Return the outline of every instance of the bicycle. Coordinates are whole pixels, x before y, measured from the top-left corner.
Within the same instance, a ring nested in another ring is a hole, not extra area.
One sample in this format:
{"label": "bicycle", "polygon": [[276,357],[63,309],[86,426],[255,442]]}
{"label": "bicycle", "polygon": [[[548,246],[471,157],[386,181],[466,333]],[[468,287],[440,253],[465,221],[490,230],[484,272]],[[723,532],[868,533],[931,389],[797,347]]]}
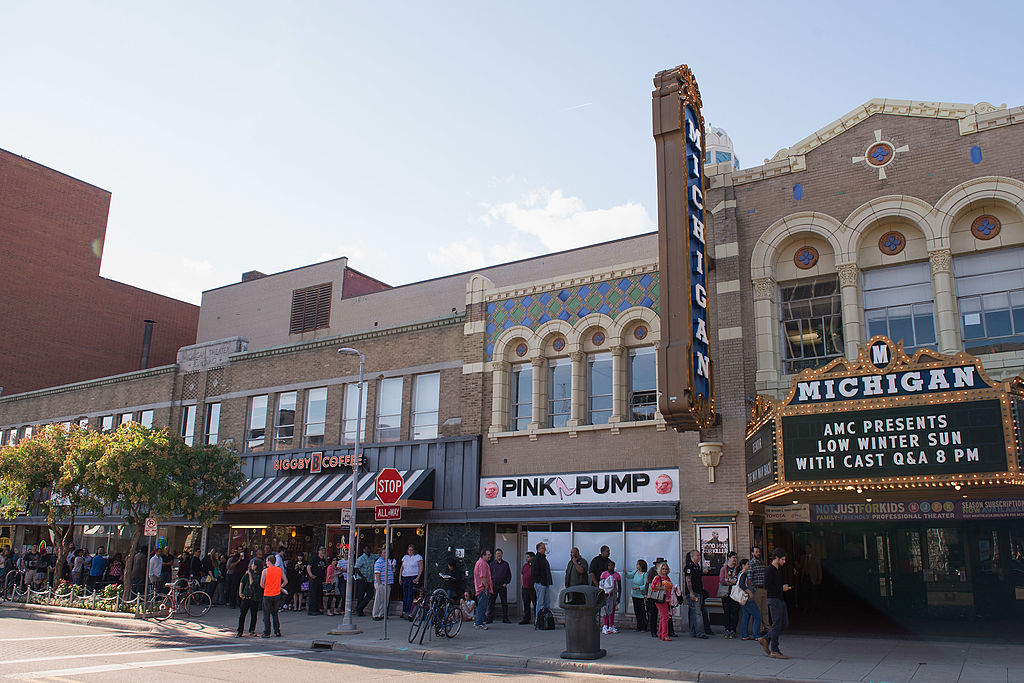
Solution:
{"label": "bicycle", "polygon": [[417,639],[421,645],[426,633],[425,625],[430,625],[433,629],[435,637],[443,637],[454,638],[460,630],[462,622],[461,613],[457,605],[453,605],[447,594],[444,590],[438,589],[431,594],[427,607],[420,603],[413,611],[412,622],[410,627],[409,642],[413,644]]}
{"label": "bicycle", "polygon": [[158,597],[154,618],[160,621],[164,621],[183,608],[190,617],[197,618],[207,615],[212,606],[212,602],[210,596],[199,588],[198,582],[191,580],[181,580],[166,585],[170,591],[161,601]]}

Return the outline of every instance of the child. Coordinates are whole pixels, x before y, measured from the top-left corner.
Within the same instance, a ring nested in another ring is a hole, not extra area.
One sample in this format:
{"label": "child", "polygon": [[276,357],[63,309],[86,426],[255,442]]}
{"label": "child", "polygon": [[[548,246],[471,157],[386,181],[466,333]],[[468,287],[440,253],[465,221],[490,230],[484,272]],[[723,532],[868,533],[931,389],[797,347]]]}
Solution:
{"label": "child", "polygon": [[608,560],[607,569],[601,575],[600,586],[606,595],[606,603],[601,607],[602,625],[602,634],[618,633],[619,631],[614,625],[614,618],[619,594],[621,587],[621,575],[615,571],[615,561]]}
{"label": "child", "polygon": [[474,621],[476,617],[476,601],[471,598],[469,593],[465,592],[463,597],[460,602],[460,609],[462,613],[463,621]]}

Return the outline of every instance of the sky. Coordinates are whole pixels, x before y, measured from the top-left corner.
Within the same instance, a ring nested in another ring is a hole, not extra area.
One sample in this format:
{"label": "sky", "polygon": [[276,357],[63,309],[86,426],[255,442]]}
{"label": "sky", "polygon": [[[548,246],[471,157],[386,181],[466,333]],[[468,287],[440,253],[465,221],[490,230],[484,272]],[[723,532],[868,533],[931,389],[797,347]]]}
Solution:
{"label": "sky", "polygon": [[730,133],[743,167],[754,166],[874,97],[1018,106],[1024,104],[1024,83],[1015,54],[1024,8],[1013,2],[676,2],[261,2],[149,2],[0,0],[0,147],[112,192],[101,275],[198,304],[203,290],[239,281],[243,271],[276,272],[345,255],[356,270],[395,285],[655,230],[657,211],[650,96],[654,73],[684,63],[691,66],[701,90],[706,120]]}

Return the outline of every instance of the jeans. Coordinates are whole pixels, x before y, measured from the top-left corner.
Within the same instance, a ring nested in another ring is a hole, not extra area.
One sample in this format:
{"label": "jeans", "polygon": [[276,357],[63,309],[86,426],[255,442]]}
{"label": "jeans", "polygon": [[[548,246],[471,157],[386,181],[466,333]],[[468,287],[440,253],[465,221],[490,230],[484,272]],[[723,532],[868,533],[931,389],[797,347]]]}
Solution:
{"label": "jeans", "polygon": [[508,621],[508,612],[507,589],[507,585],[502,585],[500,586],[496,586],[493,601],[489,607],[487,619],[490,623],[494,619],[496,608],[500,599],[503,610],[503,621]]}
{"label": "jeans", "polygon": [[702,627],[701,600],[695,600],[685,597],[688,608],[688,620],[690,633],[692,637],[697,637]]}
{"label": "jeans", "polygon": [[725,628],[727,633],[735,633],[739,616],[740,605],[730,597],[726,596],[721,598],[725,616]]}
{"label": "jeans", "polygon": [[536,617],[542,609],[550,609],[550,585],[535,584],[536,598],[536,611],[534,617],[536,622]]}
{"label": "jeans", "polygon": [[402,576],[401,578],[403,601],[402,614],[408,614],[411,610],[413,601],[416,576]]}
{"label": "jeans", "polygon": [[490,594],[486,589],[477,595],[477,606],[475,622],[476,627],[484,625],[486,615],[489,603]]}
{"label": "jeans", "polygon": [[[749,598],[746,603],[742,605],[742,615],[740,621],[740,632],[741,638],[745,638],[749,636],[759,637],[762,617],[761,613],[755,600]],[[747,630],[748,620],[751,625],[751,630]]]}
{"label": "jeans", "polygon": [[357,578],[354,583],[354,594],[353,599],[355,604],[354,607],[355,612],[361,615],[366,607],[373,598],[373,584],[367,580]]}
{"label": "jeans", "polygon": [[699,598],[699,603],[702,620],[703,629],[705,634],[712,635],[713,633],[706,601],[707,596],[702,594]]}
{"label": "jeans", "polygon": [[788,609],[784,600],[776,598],[768,598],[767,601],[772,623],[768,636],[771,651],[775,652],[779,652],[779,639],[783,630],[788,627]]}
{"label": "jeans", "polygon": [[521,621],[524,623],[530,623],[530,616],[536,613],[537,594],[535,588],[531,587],[522,587],[523,612]]}
{"label": "jeans", "polygon": [[281,595],[264,596],[262,605],[263,609],[263,635],[269,637],[271,633],[271,621],[273,625],[273,630],[275,634],[280,634],[280,625],[278,611],[281,605]]}

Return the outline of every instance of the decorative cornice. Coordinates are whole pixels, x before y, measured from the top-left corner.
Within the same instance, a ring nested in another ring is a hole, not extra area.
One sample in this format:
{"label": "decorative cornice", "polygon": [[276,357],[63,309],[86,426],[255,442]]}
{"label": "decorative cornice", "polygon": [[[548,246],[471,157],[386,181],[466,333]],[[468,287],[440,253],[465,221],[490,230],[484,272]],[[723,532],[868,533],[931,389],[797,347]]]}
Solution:
{"label": "decorative cornice", "polygon": [[64,385],[0,397],[0,404],[14,401],[47,396],[129,381],[134,381],[176,372],[178,366],[173,364],[149,369],[116,375]]}
{"label": "decorative cornice", "polygon": [[528,284],[491,290],[486,293],[485,301],[493,301],[567,288],[658,271],[659,267],[658,260],[642,261],[632,264],[618,265],[613,268],[572,274],[558,280],[544,281],[538,281]]}
{"label": "decorative cornice", "polygon": [[238,362],[252,360],[259,358],[281,355],[351,343],[366,340],[406,333],[464,324],[466,314],[460,313],[442,318],[410,324],[396,326],[350,335],[335,336],[311,341],[259,350],[235,353],[229,356],[229,362]]}

